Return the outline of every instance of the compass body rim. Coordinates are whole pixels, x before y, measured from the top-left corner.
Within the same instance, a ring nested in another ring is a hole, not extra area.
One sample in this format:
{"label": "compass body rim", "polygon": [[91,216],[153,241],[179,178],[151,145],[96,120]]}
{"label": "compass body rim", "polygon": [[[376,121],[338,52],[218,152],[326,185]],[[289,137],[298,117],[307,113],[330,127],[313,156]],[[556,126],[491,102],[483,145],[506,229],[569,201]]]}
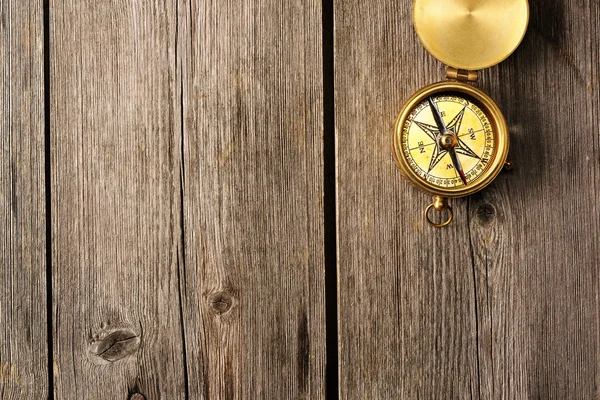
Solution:
{"label": "compass body rim", "polygon": [[[419,189],[429,194],[452,198],[465,197],[480,191],[492,183],[505,166],[510,145],[509,133],[505,118],[496,103],[483,91],[469,84],[458,82],[439,82],[427,86],[414,93],[403,105],[395,121],[392,142],[394,161],[404,177]],[[485,113],[493,127],[495,142],[494,156],[486,170],[476,179],[466,186],[460,187],[444,188],[427,181],[421,177],[410,167],[402,148],[403,127],[413,109],[428,97],[443,93],[456,93],[472,101]]]}

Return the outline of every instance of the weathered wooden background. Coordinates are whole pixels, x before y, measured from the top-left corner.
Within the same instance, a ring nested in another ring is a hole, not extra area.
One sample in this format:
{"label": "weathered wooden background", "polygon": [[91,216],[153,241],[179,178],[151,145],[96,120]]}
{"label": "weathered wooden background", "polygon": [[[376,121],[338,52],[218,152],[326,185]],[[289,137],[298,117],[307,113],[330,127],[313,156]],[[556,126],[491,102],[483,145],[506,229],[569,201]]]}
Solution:
{"label": "weathered wooden background", "polygon": [[443,67],[422,48],[411,25],[409,0],[250,0],[227,1],[163,0],[0,0],[0,399],[320,399],[327,398],[358,399],[600,399],[600,4],[594,0],[531,1],[531,24],[522,46],[506,62],[483,72],[481,87],[497,101],[510,124],[514,171],[501,175],[484,193],[454,202],[456,221],[441,231],[425,226],[420,215],[429,199],[402,180],[391,158],[390,139],[395,114],[412,91],[443,78]]}

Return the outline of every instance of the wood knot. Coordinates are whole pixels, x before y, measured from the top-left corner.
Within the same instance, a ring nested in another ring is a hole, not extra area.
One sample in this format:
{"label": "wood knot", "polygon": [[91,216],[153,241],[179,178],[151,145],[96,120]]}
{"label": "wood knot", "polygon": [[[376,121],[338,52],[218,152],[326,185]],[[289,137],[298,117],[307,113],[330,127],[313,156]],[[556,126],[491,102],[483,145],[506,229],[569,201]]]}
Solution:
{"label": "wood knot", "polygon": [[215,293],[211,294],[208,298],[208,304],[211,309],[218,315],[222,315],[230,311],[233,304],[233,296],[229,293],[225,291]]}
{"label": "wood knot", "polygon": [[96,357],[109,362],[115,362],[131,355],[137,351],[141,343],[141,339],[139,335],[128,329],[120,329],[110,333],[101,339],[94,339],[89,348],[89,353]]}
{"label": "wood knot", "polygon": [[138,393],[135,393],[130,396],[129,400],[145,400],[145,398],[142,394]]}
{"label": "wood knot", "polygon": [[489,203],[484,203],[479,205],[476,211],[476,220],[477,224],[483,227],[487,227],[491,225],[495,221],[497,213],[495,206]]}

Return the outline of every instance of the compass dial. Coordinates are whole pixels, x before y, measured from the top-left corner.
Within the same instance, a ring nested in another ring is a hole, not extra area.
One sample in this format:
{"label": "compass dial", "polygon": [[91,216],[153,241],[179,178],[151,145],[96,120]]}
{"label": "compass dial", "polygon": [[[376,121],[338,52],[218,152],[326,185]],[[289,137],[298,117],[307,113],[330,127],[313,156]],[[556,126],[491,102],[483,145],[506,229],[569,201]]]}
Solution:
{"label": "compass dial", "polygon": [[[495,155],[496,137],[493,126],[488,117],[477,104],[458,93],[440,93],[432,96],[418,103],[409,113],[401,129],[401,150],[408,166],[415,174],[430,185],[446,189],[465,187],[476,181],[485,174]],[[435,119],[436,111],[442,120],[438,124]]]}

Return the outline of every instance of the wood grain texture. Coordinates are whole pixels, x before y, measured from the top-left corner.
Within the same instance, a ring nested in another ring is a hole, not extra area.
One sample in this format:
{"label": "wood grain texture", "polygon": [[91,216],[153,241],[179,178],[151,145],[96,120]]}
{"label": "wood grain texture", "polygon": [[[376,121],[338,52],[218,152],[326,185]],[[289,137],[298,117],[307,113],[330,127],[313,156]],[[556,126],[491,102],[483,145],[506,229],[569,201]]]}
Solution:
{"label": "wood grain texture", "polygon": [[191,1],[182,3],[180,14],[179,55],[182,67],[183,129],[183,169],[181,180],[184,203],[185,253],[181,267],[184,318],[190,398],[241,399],[317,399],[325,397],[325,311],[324,306],[322,112],[321,6],[319,1],[300,1],[257,0],[244,2],[213,2]]}
{"label": "wood grain texture", "polygon": [[596,1],[531,2],[531,20],[528,34],[518,51],[502,64],[484,72],[479,85],[495,99],[509,121],[512,143],[510,155],[516,166],[514,172],[502,174],[487,190],[473,197],[453,202],[456,219],[450,227],[439,231],[422,224],[422,210],[430,199],[403,181],[392,160],[390,147],[394,118],[406,98],[418,88],[442,79],[443,67],[422,48],[412,27],[409,1],[378,0],[373,2],[335,1],[336,100],[340,377],[340,397],[344,399],[429,398],[523,398],[568,399],[597,398],[600,378],[598,292],[600,150],[598,144],[600,122],[598,92],[600,10]]}
{"label": "wood grain texture", "polygon": [[176,127],[180,112],[176,75],[176,1],[54,1],[50,3],[51,61],[51,122],[52,242],[55,391],[56,399],[124,399],[137,392],[149,399],[184,399],[186,390],[179,294],[178,263],[181,246],[179,177],[181,132]]}
{"label": "wood grain texture", "polygon": [[22,399],[45,398],[48,391],[46,281],[46,224],[44,174],[44,103],[43,48],[43,13],[42,0],[20,1],[0,1],[0,399]]}
{"label": "wood grain texture", "polygon": [[324,394],[325,334],[323,236],[322,94],[320,5],[316,2],[285,4],[273,1],[259,1],[242,5],[172,1],[147,3],[75,1],[52,5],[52,133],[53,297],[57,398],[120,398],[135,392],[150,398],[322,398]]}

